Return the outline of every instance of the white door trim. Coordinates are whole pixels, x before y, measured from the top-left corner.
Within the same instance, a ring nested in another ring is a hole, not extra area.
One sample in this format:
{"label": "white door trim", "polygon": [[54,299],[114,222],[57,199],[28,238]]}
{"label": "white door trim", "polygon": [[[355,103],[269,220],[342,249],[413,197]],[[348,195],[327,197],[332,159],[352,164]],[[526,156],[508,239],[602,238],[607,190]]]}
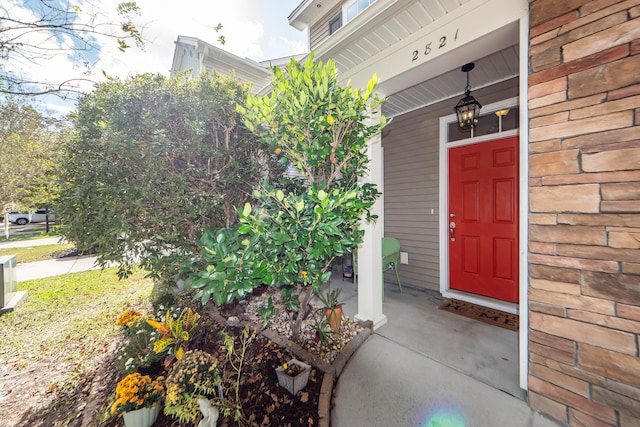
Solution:
{"label": "white door trim", "polygon": [[[527,312],[528,302],[526,298],[528,267],[526,260],[527,254],[527,235],[522,232],[527,229],[528,196],[528,186],[526,178],[528,174],[528,156],[526,132],[522,125],[523,116],[522,111],[527,109],[526,99],[515,97],[482,107],[484,111],[495,111],[519,106],[520,116],[519,129],[498,133],[447,143],[448,124],[457,120],[455,113],[439,119],[439,243],[440,265],[440,291],[446,298],[455,298],[520,315],[519,347],[520,351],[519,363],[520,387],[526,390],[527,386],[528,364],[528,319]],[[520,211],[519,248],[519,304],[512,303],[454,290],[449,287],[449,241],[448,192],[448,149],[508,137],[519,135],[519,148],[520,152],[519,171],[519,207]],[[523,340],[526,347],[523,351]]]}

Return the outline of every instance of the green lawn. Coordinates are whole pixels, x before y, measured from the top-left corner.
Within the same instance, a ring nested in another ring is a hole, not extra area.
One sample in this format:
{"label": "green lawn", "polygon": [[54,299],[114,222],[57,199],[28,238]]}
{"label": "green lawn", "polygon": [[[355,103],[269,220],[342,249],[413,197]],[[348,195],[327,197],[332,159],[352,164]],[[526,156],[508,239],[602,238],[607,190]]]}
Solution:
{"label": "green lawn", "polygon": [[138,271],[128,279],[118,280],[115,268],[83,272],[18,283],[18,291],[27,290],[28,299],[14,311],[0,316],[0,364],[20,363],[24,369],[41,365],[62,364],[73,367],[76,373],[86,372],[97,354],[103,354],[114,342],[117,330],[115,323],[117,316],[129,307],[136,307],[147,312],[151,307],[149,299],[153,285],[151,279],[145,279],[143,271]]}
{"label": "green lawn", "polygon": [[17,263],[24,263],[52,259],[52,254],[58,251],[73,247],[73,244],[55,244],[53,245],[34,246],[22,248],[0,248],[0,256],[11,255],[16,255],[16,259]]}

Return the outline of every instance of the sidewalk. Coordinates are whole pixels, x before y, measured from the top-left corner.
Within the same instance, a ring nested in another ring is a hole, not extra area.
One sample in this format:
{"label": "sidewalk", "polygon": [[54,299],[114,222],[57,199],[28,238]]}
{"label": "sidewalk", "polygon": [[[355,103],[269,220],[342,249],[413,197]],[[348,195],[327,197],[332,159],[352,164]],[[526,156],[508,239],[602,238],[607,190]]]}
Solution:
{"label": "sidewalk", "polygon": [[[95,270],[101,268],[95,264],[96,258],[91,256],[78,256],[74,257],[70,257],[39,261],[29,263],[17,264],[16,278],[18,282],[43,278],[90,270]],[[48,245],[60,244],[60,237],[49,238],[21,241],[4,241],[0,242],[0,248],[19,248]]]}

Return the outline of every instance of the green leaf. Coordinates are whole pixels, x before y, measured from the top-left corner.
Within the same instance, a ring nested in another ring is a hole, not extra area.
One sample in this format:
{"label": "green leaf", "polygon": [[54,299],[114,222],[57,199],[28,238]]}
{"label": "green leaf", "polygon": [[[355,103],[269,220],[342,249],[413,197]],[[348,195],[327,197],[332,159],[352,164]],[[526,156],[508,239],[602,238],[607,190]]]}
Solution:
{"label": "green leaf", "polygon": [[244,208],[242,212],[242,215],[245,217],[249,216],[250,212],[251,214],[252,207],[251,209],[251,204],[247,202],[246,204],[245,202]]}

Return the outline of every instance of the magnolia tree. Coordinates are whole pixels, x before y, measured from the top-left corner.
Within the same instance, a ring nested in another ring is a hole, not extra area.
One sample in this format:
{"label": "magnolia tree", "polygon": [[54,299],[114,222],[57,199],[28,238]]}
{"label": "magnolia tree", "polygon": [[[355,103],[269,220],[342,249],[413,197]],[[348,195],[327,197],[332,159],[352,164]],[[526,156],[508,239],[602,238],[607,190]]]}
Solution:
{"label": "magnolia tree", "polygon": [[261,284],[280,286],[290,309],[298,309],[297,292],[303,293],[302,309],[292,329],[294,340],[298,339],[301,322],[307,314],[309,299],[331,276],[331,265],[336,257],[354,251],[364,236],[360,226],[361,219],[372,220],[370,210],[379,194],[374,185],[360,180],[367,170],[367,141],[382,130],[386,122],[384,117],[372,121],[370,115],[380,101],[373,92],[376,82],[375,75],[364,90],[339,86],[333,61],[315,63],[313,55],[303,64],[291,60],[283,70],[275,68],[271,94],[263,97],[250,95],[245,107],[238,107],[247,128],[256,133],[272,152],[280,156],[280,161],[303,174],[308,185],[301,191],[285,192],[266,183],[253,193],[258,203],[254,206],[247,203],[239,212],[239,226],[213,232],[209,231],[202,237],[204,263],[200,265],[189,286],[199,289],[197,295],[204,304],[212,297],[220,305],[243,297]]}

